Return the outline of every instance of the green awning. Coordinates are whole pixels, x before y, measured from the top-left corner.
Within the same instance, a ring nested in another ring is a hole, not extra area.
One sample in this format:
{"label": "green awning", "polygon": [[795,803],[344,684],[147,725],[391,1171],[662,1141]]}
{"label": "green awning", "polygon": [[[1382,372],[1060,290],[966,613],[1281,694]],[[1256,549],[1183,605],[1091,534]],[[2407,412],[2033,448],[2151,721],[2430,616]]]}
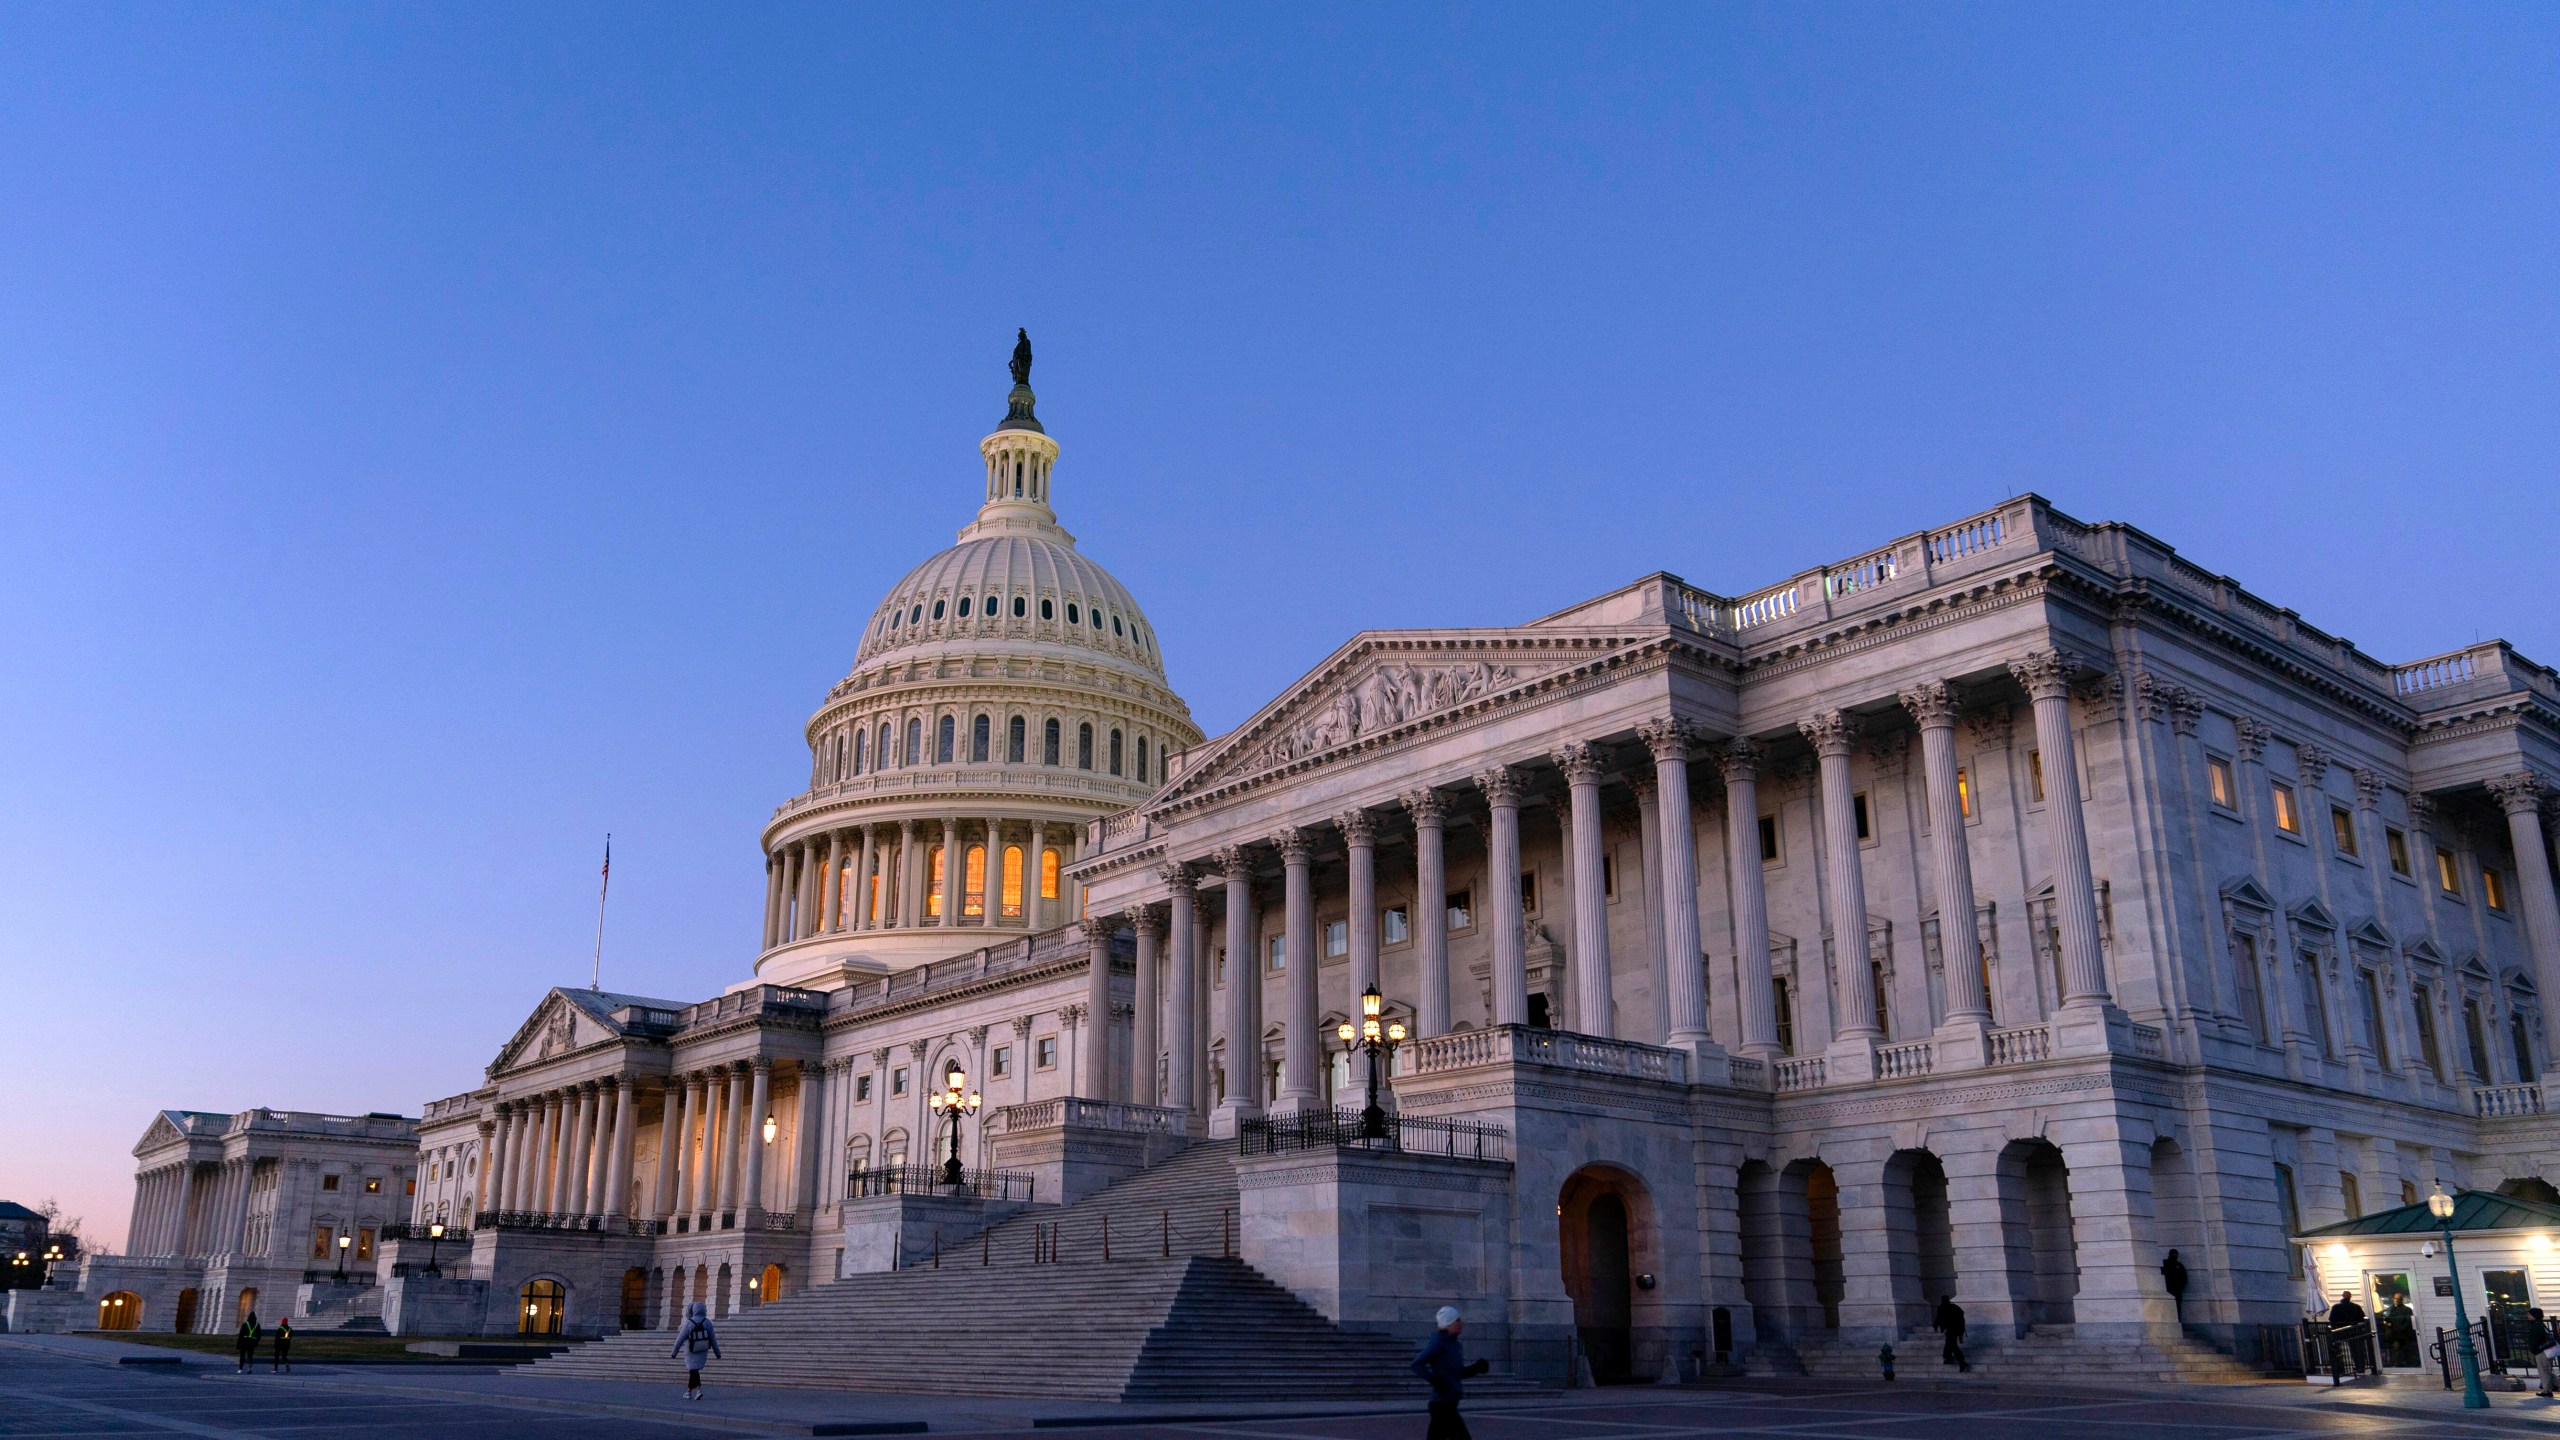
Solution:
{"label": "green awning", "polygon": [[[2450,1229],[2459,1233],[2550,1229],[2560,1231],[2560,1207],[2539,1201],[2466,1188],[2456,1193]],[[2350,1237],[2434,1233],[2445,1228],[2422,1201],[2313,1229],[2294,1238],[2307,1241]]]}

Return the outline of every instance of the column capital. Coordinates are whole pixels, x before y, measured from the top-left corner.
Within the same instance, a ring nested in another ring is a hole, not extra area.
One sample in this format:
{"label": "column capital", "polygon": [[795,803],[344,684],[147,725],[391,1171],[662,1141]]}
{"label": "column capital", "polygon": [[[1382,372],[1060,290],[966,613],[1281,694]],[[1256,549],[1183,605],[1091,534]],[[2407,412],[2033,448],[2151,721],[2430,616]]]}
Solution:
{"label": "column capital", "polygon": [[1686,759],[1689,751],[1698,737],[1696,727],[1676,717],[1664,716],[1646,720],[1637,727],[1638,737],[1658,763],[1666,759]]}
{"label": "column capital", "polygon": [[1951,684],[1941,679],[1930,679],[1902,690],[1897,697],[1900,704],[1923,729],[1942,728],[1953,729],[1961,704]]}
{"label": "column capital", "polygon": [[1115,916],[1089,916],[1078,922],[1080,930],[1089,944],[1107,944],[1121,924],[1119,917]]}
{"label": "column capital", "polygon": [[1018,1037],[1028,1037],[1035,1027],[1036,1019],[1035,1015],[1025,1014],[1013,1018],[1011,1024]]}
{"label": "column capital", "polygon": [[2334,753],[2314,743],[2306,742],[2295,749],[2299,777],[2306,786],[2313,789],[2320,788],[2330,767],[2337,757]]}
{"label": "column capital", "polygon": [[2240,760],[2254,764],[2262,759],[2264,750],[2272,735],[2266,723],[2253,716],[2242,714],[2234,716],[2235,746]]}
{"label": "column capital", "polygon": [[2369,810],[2377,809],[2385,786],[2384,778],[2379,771],[2362,767],[2351,770],[2359,808]]}
{"label": "column capital", "polygon": [[769,1057],[760,1055],[753,1058],[750,1064],[753,1071],[760,1075],[769,1075],[775,1062]]}
{"label": "column capital", "polygon": [[1478,772],[1471,778],[1489,804],[1499,808],[1516,808],[1521,797],[1523,787],[1519,771],[1507,765],[1496,765]]}
{"label": "column capital", "polygon": [[2173,687],[2167,695],[2168,716],[2174,733],[2181,736],[2194,736],[2204,708],[2203,696],[2185,687]]}
{"label": "column capital", "polygon": [[913,1059],[920,1063],[928,1054],[933,1042],[928,1039],[920,1039],[909,1042],[909,1048]]}
{"label": "column capital", "polygon": [[1375,816],[1365,808],[1347,811],[1336,817],[1334,822],[1342,834],[1347,846],[1374,846],[1377,826]]}
{"label": "column capital", "polygon": [[1571,785],[1598,784],[1606,768],[1605,759],[1598,747],[1586,741],[1572,741],[1556,747],[1549,756]]}
{"label": "column capital", "polygon": [[1446,799],[1434,788],[1424,786],[1405,791],[1399,796],[1399,800],[1417,827],[1425,825],[1438,826],[1445,823],[1447,804]]}
{"label": "column capital", "polygon": [[1193,888],[1198,878],[1198,873],[1191,863],[1178,861],[1168,861],[1157,866],[1155,870],[1156,877],[1172,890],[1179,892]]}
{"label": "column capital", "polygon": [[1657,774],[1647,771],[1629,771],[1622,777],[1641,805],[1657,799],[1660,787]]}
{"label": "column capital", "polygon": [[2551,792],[2550,783],[2532,771],[2520,771],[2497,776],[2486,782],[2488,791],[2507,815],[2538,814],[2545,799]]}
{"label": "column capital", "polygon": [[1728,741],[1718,750],[1716,758],[1721,776],[1727,783],[1756,780],[1764,757],[1760,747],[1747,738],[1737,737]]}
{"label": "column capital", "polygon": [[2046,648],[2032,651],[2007,661],[2007,669],[2033,700],[2068,698],[2071,683],[2086,666],[2079,657],[2058,648]]}
{"label": "column capital", "polygon": [[1209,863],[1223,876],[1230,881],[1250,881],[1252,870],[1251,852],[1249,846],[1238,844],[1220,847],[1212,852]]}
{"label": "column capital", "polygon": [[1287,826],[1271,836],[1271,843],[1280,851],[1284,864],[1304,865],[1310,861],[1314,850],[1314,836],[1305,827]]}
{"label": "column capital", "polygon": [[1858,736],[1858,725],[1846,712],[1834,709],[1815,713],[1799,723],[1797,728],[1822,759],[1846,758],[1854,749]]}
{"label": "column capital", "polygon": [[1131,926],[1141,939],[1162,934],[1166,923],[1166,910],[1164,906],[1156,903],[1144,903],[1133,907],[1129,913]]}

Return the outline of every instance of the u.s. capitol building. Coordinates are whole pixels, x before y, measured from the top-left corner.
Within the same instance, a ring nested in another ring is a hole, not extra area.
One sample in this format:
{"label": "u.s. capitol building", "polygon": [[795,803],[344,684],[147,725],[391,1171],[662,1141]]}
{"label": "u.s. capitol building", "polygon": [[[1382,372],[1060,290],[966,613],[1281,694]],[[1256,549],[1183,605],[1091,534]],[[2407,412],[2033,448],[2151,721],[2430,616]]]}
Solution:
{"label": "u.s. capitol building", "polygon": [[[762,941],[747,982],[698,1003],[562,988],[543,998],[474,1088],[425,1107],[413,1225],[444,1225],[442,1275],[417,1273],[419,1228],[385,1246],[386,1314],[405,1330],[661,1328],[690,1300],[823,1329],[840,1286],[878,1320],[898,1305],[898,1269],[970,1266],[989,1287],[1035,1263],[1066,1289],[1190,1255],[1248,1267],[1346,1331],[1416,1328],[1443,1302],[1513,1375],[1689,1374],[1717,1362],[1789,1364],[1924,1328],[1937,1297],[1959,1296],[1980,1340],[2174,1349],[2184,1343],[2160,1262],[2182,1253],[2187,1331],[2247,1357],[2332,1277],[2289,1236],[2459,1185],[2548,1195],[2560,934],[2547,829],[2560,768],[2560,681],[2499,642],[2385,664],[2125,525],[2078,522],[2033,495],[1731,599],[1660,573],[1526,624],[1361,633],[1225,735],[1199,734],[1138,602],[1059,525],[1051,487],[1060,450],[1035,416],[1024,347],[1006,421],[984,440],[977,520],[890,590],[806,730],[812,781],[765,824]],[[1380,1025],[1407,1035],[1385,1062],[1388,1140],[1360,1138],[1367,1060],[1336,1038],[1374,984]],[[856,1345],[893,1373],[899,1326],[879,1323]]]}

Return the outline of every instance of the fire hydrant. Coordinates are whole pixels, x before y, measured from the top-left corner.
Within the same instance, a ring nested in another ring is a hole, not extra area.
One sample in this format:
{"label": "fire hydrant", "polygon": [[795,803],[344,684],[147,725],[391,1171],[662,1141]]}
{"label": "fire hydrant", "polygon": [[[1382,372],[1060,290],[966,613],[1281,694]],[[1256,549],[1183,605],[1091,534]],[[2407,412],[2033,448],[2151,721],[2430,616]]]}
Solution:
{"label": "fire hydrant", "polygon": [[1879,1360],[1883,1379],[1888,1382],[1895,1380],[1895,1357],[1892,1345],[1888,1343],[1880,1347]]}

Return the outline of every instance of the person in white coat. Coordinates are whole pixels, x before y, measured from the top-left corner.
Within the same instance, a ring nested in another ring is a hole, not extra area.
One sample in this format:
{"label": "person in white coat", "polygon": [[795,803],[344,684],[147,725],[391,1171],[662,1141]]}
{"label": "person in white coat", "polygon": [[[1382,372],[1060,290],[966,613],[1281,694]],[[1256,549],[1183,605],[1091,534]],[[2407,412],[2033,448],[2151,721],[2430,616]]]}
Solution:
{"label": "person in white coat", "polygon": [[683,1356],[687,1370],[686,1398],[693,1401],[701,1398],[702,1373],[707,1360],[720,1355],[716,1334],[703,1302],[696,1301],[689,1304],[684,1325],[677,1337],[670,1356]]}

